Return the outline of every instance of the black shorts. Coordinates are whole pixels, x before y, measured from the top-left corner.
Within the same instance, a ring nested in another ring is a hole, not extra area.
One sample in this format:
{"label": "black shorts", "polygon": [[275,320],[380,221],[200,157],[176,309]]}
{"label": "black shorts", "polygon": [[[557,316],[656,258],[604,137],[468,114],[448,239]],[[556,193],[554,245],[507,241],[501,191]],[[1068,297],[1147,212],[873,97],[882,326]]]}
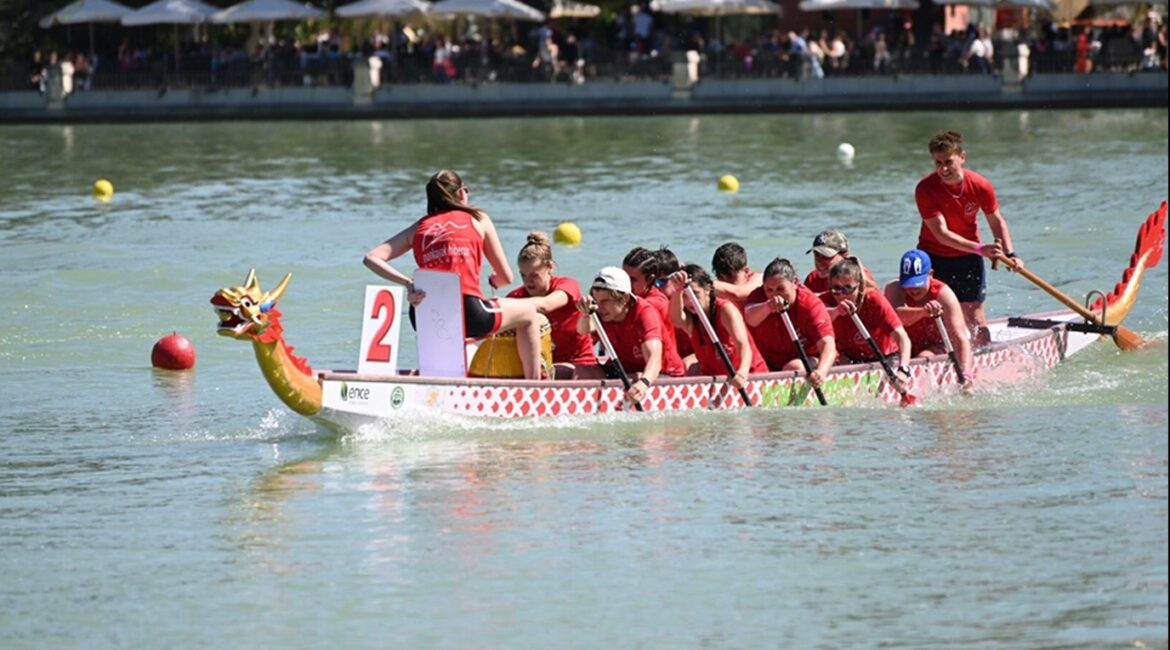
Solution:
{"label": "black shorts", "polygon": [[[486,299],[468,295],[463,295],[463,302],[465,338],[478,339],[496,333],[502,324],[503,317],[498,298]],[[415,318],[415,309],[412,304],[409,309],[409,319],[413,329],[417,330]]]}
{"label": "black shorts", "polygon": [[982,256],[973,254],[957,257],[946,257],[930,254],[931,261],[934,277],[948,285],[954,292],[960,302],[984,302],[986,298],[986,278],[984,261]]}

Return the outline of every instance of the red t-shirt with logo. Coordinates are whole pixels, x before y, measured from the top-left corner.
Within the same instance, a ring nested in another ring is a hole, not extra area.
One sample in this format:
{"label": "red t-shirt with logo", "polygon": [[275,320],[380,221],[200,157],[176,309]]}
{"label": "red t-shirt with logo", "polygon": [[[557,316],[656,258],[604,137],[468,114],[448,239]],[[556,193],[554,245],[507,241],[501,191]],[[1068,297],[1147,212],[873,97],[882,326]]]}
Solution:
{"label": "red t-shirt with logo", "polygon": [[[923,349],[933,347],[942,344],[942,338],[934,318],[925,316],[905,328],[911,341],[913,353],[916,354]],[[944,282],[932,277],[927,292],[920,301],[916,301],[907,294],[904,295],[904,304],[909,307],[920,307],[930,301],[937,300],[942,288],[947,286]]]}
{"label": "red t-shirt with logo", "polygon": [[[883,356],[887,356],[898,351],[897,340],[894,336],[894,332],[902,323],[895,310],[881,292],[873,287],[865,292],[865,299],[858,309],[857,314],[873,338]],[[877,361],[876,357],[851,317],[841,316],[833,320],[836,347],[839,353],[854,361]],[[827,292],[820,295],[828,310],[835,309],[839,303],[835,296]]]}
{"label": "red t-shirt with logo", "polygon": [[682,376],[685,370],[675,348],[663,335],[665,328],[656,308],[644,299],[635,298],[625,319],[619,322],[610,322],[602,321],[602,325],[614,348],[614,351],[627,373],[642,372],[645,368],[646,361],[642,351],[642,344],[647,341],[656,340],[662,342],[663,353],[661,375]]}
{"label": "red t-shirt with logo", "polygon": [[923,221],[920,230],[918,248],[931,254],[943,257],[961,257],[972,253],[954,249],[939,242],[930,231],[925,222],[930,219],[944,217],[948,229],[955,234],[976,242],[980,241],[977,219],[978,211],[982,209],[985,214],[994,213],[999,207],[993,185],[981,175],[969,170],[964,170],[959,190],[946,185],[936,173],[932,173],[921,179],[916,188],[915,195],[917,205]]}
{"label": "red t-shirt with logo", "polygon": [[[798,334],[802,339],[806,353],[810,355],[817,355],[817,345],[822,338],[834,336],[832,320],[824,304],[816,294],[803,285],[797,285],[796,299],[787,311]],[[780,370],[789,362],[799,356],[779,313],[771,313],[763,322],[749,329],[770,370]],[[768,300],[761,286],[753,291],[746,302],[749,306]]]}
{"label": "red t-shirt with logo", "polygon": [[667,364],[667,349],[674,358],[670,359],[672,368],[676,359],[678,367],[683,367],[682,358],[678,343],[678,338],[676,334],[676,329],[670,316],[670,299],[661,291],[652,285],[641,299],[652,305],[658,313],[663,325],[664,358],[663,363],[665,368]]}
{"label": "red t-shirt with logo", "polygon": [[[569,298],[569,303],[546,314],[550,323],[554,363],[567,363],[596,365],[597,361],[589,334],[579,334],[576,329],[580,313],[575,306],[581,295],[578,282],[572,278],[553,276],[550,281],[549,293],[562,290]],[[506,295],[510,298],[527,298],[531,297],[526,288],[522,286]]]}
{"label": "red t-shirt with logo", "polygon": [[[729,375],[727,368],[702,324],[696,320],[693,324],[688,339],[695,352],[701,374],[708,375]],[[717,298],[716,303],[716,317],[712,325],[732,362],[733,368],[738,369],[741,359],[739,352],[730,331],[725,327],[719,315],[728,300]],[[768,373],[768,365],[749,331],[747,332],[748,340],[752,355],[750,373]]]}
{"label": "red t-shirt with logo", "polygon": [[420,269],[456,272],[461,277],[461,294],[482,298],[483,294],[480,285],[483,249],[483,238],[476,229],[471,214],[458,210],[424,216],[417,224],[412,244],[415,261]]}

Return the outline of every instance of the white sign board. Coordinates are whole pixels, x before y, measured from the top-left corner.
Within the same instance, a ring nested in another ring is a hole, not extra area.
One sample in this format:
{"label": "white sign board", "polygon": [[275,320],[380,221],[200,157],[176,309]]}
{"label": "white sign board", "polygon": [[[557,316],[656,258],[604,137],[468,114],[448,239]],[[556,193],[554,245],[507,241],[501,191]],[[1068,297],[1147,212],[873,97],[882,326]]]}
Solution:
{"label": "white sign board", "polygon": [[363,312],[361,343],[358,364],[358,372],[363,374],[394,375],[397,371],[402,307],[405,303],[405,288],[400,286],[393,287],[369,285],[366,288]]}
{"label": "white sign board", "polygon": [[426,292],[426,297],[415,309],[415,317],[420,375],[431,377],[456,377],[461,378],[466,376],[466,362],[464,342],[464,319],[460,277],[455,272],[419,270],[414,273],[413,281],[416,289]]}

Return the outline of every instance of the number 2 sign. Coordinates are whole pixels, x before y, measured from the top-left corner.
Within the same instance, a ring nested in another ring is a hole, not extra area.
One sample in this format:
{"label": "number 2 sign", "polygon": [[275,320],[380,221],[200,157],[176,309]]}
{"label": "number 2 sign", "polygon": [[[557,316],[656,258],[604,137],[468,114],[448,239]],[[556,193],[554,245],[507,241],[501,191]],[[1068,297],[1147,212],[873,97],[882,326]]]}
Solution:
{"label": "number 2 sign", "polygon": [[398,345],[400,333],[400,306],[404,304],[404,288],[369,285],[366,289],[363,311],[361,342],[358,365],[358,372],[362,374],[393,375],[397,372]]}

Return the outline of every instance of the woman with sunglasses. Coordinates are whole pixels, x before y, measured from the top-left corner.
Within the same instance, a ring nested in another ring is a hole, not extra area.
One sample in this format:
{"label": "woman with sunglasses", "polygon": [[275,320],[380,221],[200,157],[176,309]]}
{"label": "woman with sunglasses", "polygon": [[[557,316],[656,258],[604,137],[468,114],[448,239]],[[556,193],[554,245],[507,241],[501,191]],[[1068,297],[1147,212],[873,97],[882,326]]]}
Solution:
{"label": "woman with sunglasses", "polygon": [[390,266],[388,262],[412,251],[419,269],[455,272],[460,276],[463,301],[465,337],[480,338],[503,331],[516,330],[517,346],[526,379],[539,379],[541,374],[540,319],[536,305],[530,301],[507,298],[484,298],[480,284],[483,256],[487,256],[493,271],[488,282],[495,289],[512,283],[514,276],[493,223],[486,213],[468,203],[469,189],[455,171],[443,170],[431,176],[426,186],[427,214],[366,254],[364,264],[380,277],[407,287],[412,325],[414,321],[414,308],[425,299],[425,292],[416,290],[410,277]]}
{"label": "woman with sunglasses", "polygon": [[678,269],[677,258],[672,269],[660,251],[652,251],[642,247],[635,247],[623,258],[622,267],[630,279],[633,295],[653,306],[658,313],[664,327],[663,335],[665,364],[671,366],[679,365],[685,367],[678,345],[678,340],[670,315],[670,297],[664,293],[666,276]]}
{"label": "woman with sunglasses", "polygon": [[842,357],[838,362],[853,363],[873,362],[879,360],[851,316],[856,313],[872,337],[881,353],[896,367],[897,379],[904,384],[910,377],[911,341],[896,311],[878,288],[866,278],[862,266],[856,257],[848,257],[834,265],[828,272],[828,291],[819,295],[831,314],[837,348]]}

